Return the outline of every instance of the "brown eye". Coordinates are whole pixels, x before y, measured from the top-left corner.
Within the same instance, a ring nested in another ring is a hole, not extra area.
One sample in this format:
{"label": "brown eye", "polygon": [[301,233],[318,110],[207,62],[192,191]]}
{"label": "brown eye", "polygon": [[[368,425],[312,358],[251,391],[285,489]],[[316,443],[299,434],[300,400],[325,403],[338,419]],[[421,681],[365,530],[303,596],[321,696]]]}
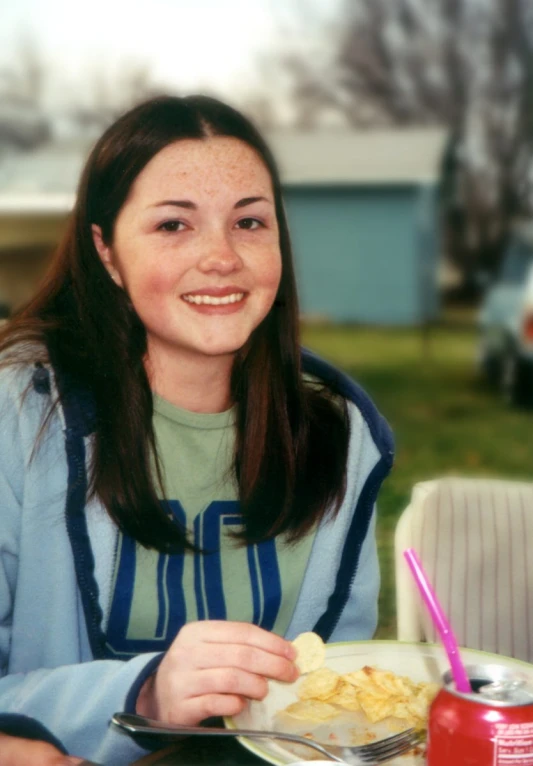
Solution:
{"label": "brown eye", "polygon": [[166,221],[159,225],[157,229],[162,231],[173,232],[179,231],[184,225],[182,221],[174,220],[169,220],[171,221]]}
{"label": "brown eye", "polygon": [[264,227],[264,225],[259,219],[253,218],[244,218],[239,221],[237,225],[239,228],[247,230],[254,230],[260,227]]}

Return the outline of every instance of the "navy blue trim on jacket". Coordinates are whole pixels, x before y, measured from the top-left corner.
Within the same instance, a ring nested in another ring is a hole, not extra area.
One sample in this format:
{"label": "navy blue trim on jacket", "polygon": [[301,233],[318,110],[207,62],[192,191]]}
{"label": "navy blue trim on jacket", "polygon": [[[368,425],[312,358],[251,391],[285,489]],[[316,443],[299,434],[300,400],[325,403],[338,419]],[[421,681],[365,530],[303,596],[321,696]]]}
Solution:
{"label": "navy blue trim on jacket", "polygon": [[[390,428],[364,390],[345,374],[310,351],[302,349],[302,365],[305,372],[321,379],[335,391],[356,405],[364,418],[381,457],[369,475],[360,495],[342,553],[334,590],[329,599],[326,610],[313,628],[326,642],[335,628],[349,596],[351,585],[356,575],[362,546],[367,534],[378,490],[383,480],[391,469],[393,457],[393,442]],[[107,647],[105,635],[102,630],[102,612],[98,599],[99,592],[94,570],[94,558],[90,543],[85,513],[87,481],[84,438],[94,430],[94,407],[86,392],[77,391],[67,378],[56,380],[66,423],[66,449],[68,469],[68,483],[66,509],[66,519],[85,616],[91,649],[95,659],[109,659],[114,657]],[[39,366],[34,373],[34,388],[42,394],[51,390],[43,375],[49,372]]]}
{"label": "navy blue trim on jacket", "polygon": [[139,675],[131,686],[125,701],[124,712],[129,713],[136,713],[136,702],[141,688],[147,679],[156,672],[164,656],[164,652],[152,658],[153,659],[146,664]]}
{"label": "navy blue trim on jacket", "polygon": [[360,494],[344,544],[334,589],[328,600],[327,608],[316,623],[313,629],[326,643],[334,630],[349,597],[351,586],[356,576],[362,547],[367,534],[378,492],[382,483],[392,468],[394,447],[391,429],[364,390],[348,376],[305,348],[302,352],[302,363],[304,371],[321,379],[343,396],[357,406],[369,428],[372,437],[381,456],[368,477]]}
{"label": "navy blue trim on jacket", "polygon": [[[86,452],[82,433],[67,426],[66,433],[66,449],[68,469],[68,487],[66,505],[66,525],[73,553],[75,569],[85,615],[89,640],[95,659],[102,659],[107,657],[105,636],[102,630],[103,615],[99,601],[99,590],[94,573],[95,567],[94,556],[89,537],[85,512],[87,493]],[[64,407],[65,417],[69,420],[70,412]]]}
{"label": "navy blue trim on jacket", "polygon": [[[60,379],[56,375],[56,383],[61,402],[65,420],[65,445],[67,460],[68,480],[65,515],[67,530],[72,548],[74,564],[84,612],[90,645],[95,659],[104,659],[109,657],[106,647],[105,635],[102,630],[102,612],[99,601],[99,591],[94,572],[94,557],[89,538],[85,512],[88,486],[84,437],[92,431],[92,406],[82,406],[89,403],[87,396],[79,397],[65,378]],[[48,370],[38,366],[33,377],[33,386],[40,394],[50,390],[50,381],[45,385],[43,371],[49,377]]]}
{"label": "navy blue trim on jacket", "polygon": [[336,390],[345,398],[351,401],[357,406],[369,428],[372,437],[380,453],[385,460],[390,462],[389,471],[392,464],[394,449],[394,444],[391,430],[387,422],[379,412],[368,394],[349,376],[307,349],[302,349],[302,366],[304,371],[319,378]]}
{"label": "navy blue trim on jacket", "polygon": [[357,573],[362,547],[367,534],[379,488],[382,482],[390,470],[390,465],[382,458],[373,469],[369,475],[361,493],[344,543],[334,589],[328,600],[327,609],[312,628],[326,643],[334,630],[349,598],[351,587]]}

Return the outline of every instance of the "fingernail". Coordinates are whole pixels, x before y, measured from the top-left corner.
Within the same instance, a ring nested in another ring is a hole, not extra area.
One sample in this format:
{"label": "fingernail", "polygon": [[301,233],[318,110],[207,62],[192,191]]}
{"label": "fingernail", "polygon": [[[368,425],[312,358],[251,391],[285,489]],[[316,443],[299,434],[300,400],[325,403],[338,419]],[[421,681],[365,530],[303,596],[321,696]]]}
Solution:
{"label": "fingernail", "polygon": [[292,643],[288,643],[287,646],[285,654],[288,659],[293,660],[296,658],[296,650]]}

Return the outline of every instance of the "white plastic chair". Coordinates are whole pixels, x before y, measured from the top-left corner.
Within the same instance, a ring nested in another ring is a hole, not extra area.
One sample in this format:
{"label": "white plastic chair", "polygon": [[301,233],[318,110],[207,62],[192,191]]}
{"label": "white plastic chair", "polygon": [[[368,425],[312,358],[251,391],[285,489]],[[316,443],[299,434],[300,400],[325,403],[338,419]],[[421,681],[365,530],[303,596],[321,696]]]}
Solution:
{"label": "white plastic chair", "polygon": [[405,548],[413,547],[418,553],[461,646],[488,651],[533,662],[533,483],[486,479],[443,478],[415,484],[410,504],[403,512],[397,524],[395,534],[395,565],[398,639],[405,641],[438,641],[437,637],[403,556]]}

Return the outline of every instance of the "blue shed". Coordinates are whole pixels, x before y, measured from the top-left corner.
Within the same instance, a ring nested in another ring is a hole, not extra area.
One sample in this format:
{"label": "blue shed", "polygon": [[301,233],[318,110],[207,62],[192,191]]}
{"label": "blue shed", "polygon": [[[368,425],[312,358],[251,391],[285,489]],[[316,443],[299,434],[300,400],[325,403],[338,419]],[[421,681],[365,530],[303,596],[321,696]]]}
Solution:
{"label": "blue shed", "polygon": [[306,133],[279,132],[268,136],[280,166],[300,288],[301,310],[304,315],[344,322],[398,325],[416,324],[435,318],[439,312],[438,273],[440,258],[435,199],[440,158],[446,134],[440,129],[404,129],[393,131]]}

